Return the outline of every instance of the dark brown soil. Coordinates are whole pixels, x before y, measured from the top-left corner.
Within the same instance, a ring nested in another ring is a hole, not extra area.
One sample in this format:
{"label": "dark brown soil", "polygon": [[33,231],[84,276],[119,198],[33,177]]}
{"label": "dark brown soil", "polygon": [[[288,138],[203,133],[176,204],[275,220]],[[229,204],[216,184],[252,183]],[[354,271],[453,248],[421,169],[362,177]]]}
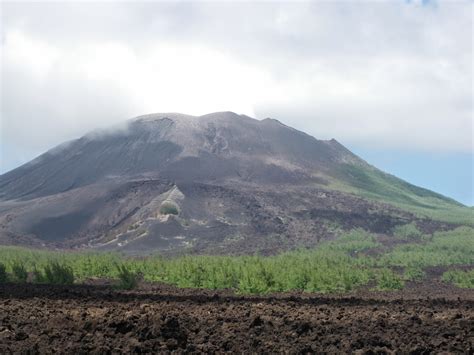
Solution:
{"label": "dark brown soil", "polygon": [[71,354],[82,353],[180,352],[281,353],[411,353],[416,354],[439,353],[474,353],[474,292],[440,284],[423,285],[418,289],[414,283],[404,291],[379,293],[367,292],[342,296],[327,296],[296,294],[285,294],[260,297],[242,297],[227,291],[217,292],[201,290],[178,289],[164,285],[143,285],[139,291],[120,292],[103,285],[89,285],[66,287],[9,284],[0,286],[0,353],[50,353],[55,352]]}

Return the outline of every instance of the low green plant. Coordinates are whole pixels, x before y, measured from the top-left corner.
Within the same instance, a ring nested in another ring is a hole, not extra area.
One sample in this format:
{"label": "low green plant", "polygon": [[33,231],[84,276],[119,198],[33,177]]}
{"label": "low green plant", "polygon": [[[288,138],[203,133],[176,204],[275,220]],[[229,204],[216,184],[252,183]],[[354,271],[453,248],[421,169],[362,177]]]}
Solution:
{"label": "low green plant", "polygon": [[377,276],[377,289],[382,290],[398,290],[403,288],[404,286],[404,282],[401,278],[400,276],[399,276],[391,270],[389,269],[384,269],[380,271],[380,272]]}
{"label": "low green plant", "polygon": [[375,239],[373,235],[361,228],[357,228],[349,231],[340,236],[335,240],[325,244],[320,248],[325,248],[336,251],[342,251],[346,253],[352,254],[356,254],[360,252],[365,251],[369,249],[379,247],[380,245]]}
{"label": "low green plant", "polygon": [[126,265],[122,264],[121,265],[117,265],[117,272],[119,280],[118,288],[129,290],[136,288],[138,285],[139,278],[139,274],[140,273],[131,271]]}
{"label": "low green plant", "polygon": [[263,263],[261,258],[255,257],[255,262],[249,263],[247,267],[243,269],[242,274],[239,281],[238,290],[241,293],[245,294],[249,293],[253,293],[257,294],[266,293],[270,291],[274,288],[275,284],[275,274],[273,270],[271,265],[265,265],[269,263]]}
{"label": "low green plant", "polygon": [[14,282],[24,283],[27,281],[28,277],[28,273],[23,263],[19,261],[15,261],[11,266],[13,277]]}
{"label": "low green plant", "polygon": [[58,263],[59,262],[51,262],[44,267],[44,275],[39,276],[40,282],[45,282],[50,284],[65,285],[69,285],[74,283],[74,274],[73,270],[70,266]]}
{"label": "low green plant", "polygon": [[178,215],[179,213],[178,207],[174,204],[170,202],[165,202],[161,205],[160,209],[160,213],[166,215],[172,214],[173,215]]}
{"label": "low green plant", "polygon": [[431,266],[466,265],[470,265],[474,264],[474,229],[469,227],[460,227],[453,230],[434,233],[433,238],[424,244],[414,243],[399,245],[394,248],[389,252],[380,257],[376,263],[381,267],[392,267],[396,266],[403,267],[414,267],[423,268]]}
{"label": "low green plant", "polygon": [[445,272],[442,276],[442,281],[452,283],[461,288],[467,288],[474,289],[474,269],[466,271],[458,270],[453,270]]}
{"label": "low green plant", "polygon": [[404,279],[408,281],[420,281],[424,279],[425,275],[425,273],[422,268],[415,266],[410,266],[405,269],[404,274]]}
{"label": "low green plant", "polygon": [[414,222],[411,222],[413,223],[402,225],[397,226],[393,229],[393,233],[395,237],[406,240],[419,240],[421,239],[423,235],[421,231],[419,230]]}
{"label": "low green plant", "polygon": [[0,263],[0,283],[4,283],[8,281],[8,276],[6,270],[6,266],[2,263]]}
{"label": "low green plant", "polygon": [[33,265],[32,272],[32,279],[34,283],[47,283],[47,281],[44,275],[44,273],[39,270],[36,265]]}
{"label": "low green plant", "polygon": [[[327,293],[336,292],[346,292],[374,282],[379,289],[397,289],[403,287],[403,281],[423,279],[424,269],[431,266],[454,266],[474,265],[474,228],[462,227],[454,230],[434,233],[432,238],[421,243],[416,240],[410,240],[406,243],[396,245],[382,254],[367,252],[382,247],[374,235],[361,229],[341,233],[333,240],[320,243],[316,248],[294,250],[271,256],[200,256],[192,255],[175,257],[152,256],[141,258],[126,257],[118,253],[80,252],[58,252],[11,247],[0,247],[0,259],[5,266],[7,275],[13,279],[11,266],[16,262],[21,262],[26,270],[34,276],[34,281],[41,283],[57,283],[68,278],[52,276],[60,273],[51,264],[65,265],[73,271],[73,281],[79,281],[91,278],[118,279],[120,288],[130,289],[135,287],[142,275],[145,280],[170,284],[181,287],[216,289],[232,289],[240,293],[249,293],[256,294],[274,292],[298,291]],[[451,276],[453,281],[461,285],[469,285],[468,275]],[[396,270],[404,269],[403,276],[392,271]]]}

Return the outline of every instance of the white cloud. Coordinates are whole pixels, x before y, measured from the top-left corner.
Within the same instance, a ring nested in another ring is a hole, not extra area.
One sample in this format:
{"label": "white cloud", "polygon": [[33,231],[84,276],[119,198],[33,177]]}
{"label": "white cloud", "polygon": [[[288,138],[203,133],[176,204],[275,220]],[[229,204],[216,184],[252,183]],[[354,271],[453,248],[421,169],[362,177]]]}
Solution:
{"label": "white cloud", "polygon": [[107,126],[139,114],[175,111],[198,114],[222,110],[231,110],[263,118],[270,115],[320,138],[334,137],[343,142],[433,151],[472,151],[472,3],[468,1],[438,1],[427,6],[420,2],[352,2],[251,3],[247,2],[122,3],[2,3],[2,70],[1,143],[4,166],[12,167],[63,141],[81,135],[94,128]]}

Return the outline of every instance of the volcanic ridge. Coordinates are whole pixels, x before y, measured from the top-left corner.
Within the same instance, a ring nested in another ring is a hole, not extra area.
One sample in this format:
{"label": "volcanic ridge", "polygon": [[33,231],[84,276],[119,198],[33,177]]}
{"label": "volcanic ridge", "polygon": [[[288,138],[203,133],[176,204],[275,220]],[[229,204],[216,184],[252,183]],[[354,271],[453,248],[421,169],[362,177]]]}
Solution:
{"label": "volcanic ridge", "polygon": [[413,222],[424,233],[453,228],[460,224],[437,217],[432,212],[456,210],[466,213],[469,209],[451,199],[408,183],[371,166],[335,140],[320,140],[285,125],[274,119],[259,120],[229,112],[219,112],[197,117],[174,113],[145,115],[129,120],[124,127],[93,132],[52,149],[26,164],[0,176],[0,244],[60,248],[88,248],[102,250],[119,250],[130,254],[167,253],[181,253],[242,254],[260,252],[270,254],[299,247],[311,247],[336,235],[337,231],[360,228],[389,237],[394,227]]}

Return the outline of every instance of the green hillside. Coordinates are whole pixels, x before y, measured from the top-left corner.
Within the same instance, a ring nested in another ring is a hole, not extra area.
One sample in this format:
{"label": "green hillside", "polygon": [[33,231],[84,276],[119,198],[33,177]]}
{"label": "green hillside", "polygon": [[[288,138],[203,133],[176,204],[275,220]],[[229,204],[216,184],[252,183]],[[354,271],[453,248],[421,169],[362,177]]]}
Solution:
{"label": "green hillside", "polygon": [[344,164],[341,165],[337,174],[338,180],[333,183],[332,187],[339,190],[356,194],[366,198],[387,203],[420,216],[424,216],[437,220],[446,222],[474,226],[474,209],[463,205],[455,200],[434,192],[408,183],[392,175],[383,172],[369,165]]}

